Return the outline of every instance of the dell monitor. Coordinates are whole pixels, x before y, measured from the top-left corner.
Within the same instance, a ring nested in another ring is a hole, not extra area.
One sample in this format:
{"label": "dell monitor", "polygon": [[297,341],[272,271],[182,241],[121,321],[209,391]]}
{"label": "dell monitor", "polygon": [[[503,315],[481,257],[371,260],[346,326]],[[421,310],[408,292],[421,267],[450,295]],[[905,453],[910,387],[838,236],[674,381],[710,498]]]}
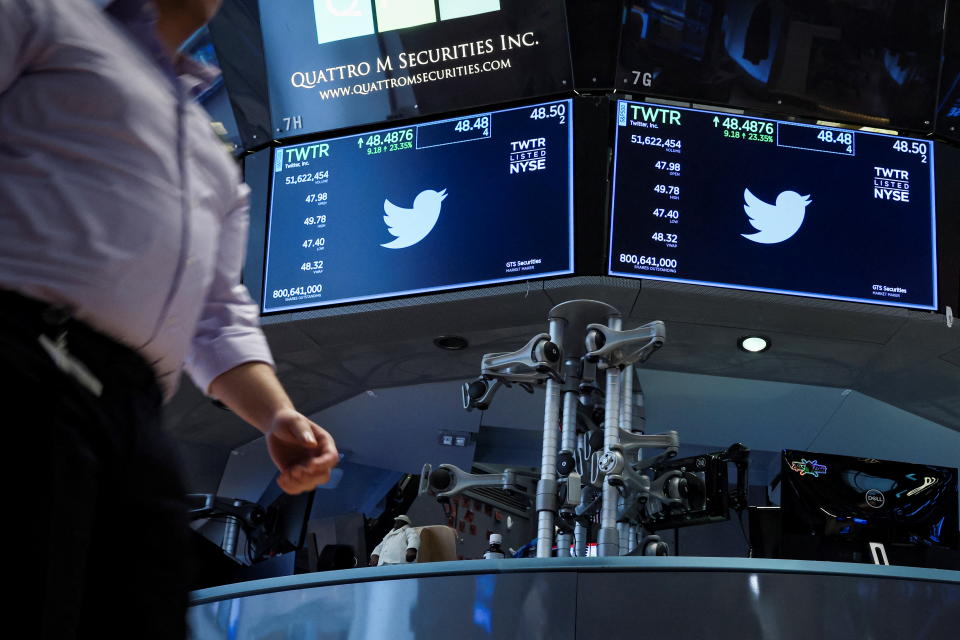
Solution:
{"label": "dell monitor", "polygon": [[889,563],[925,566],[938,565],[930,558],[951,556],[958,545],[958,470],[953,468],[784,449],[781,461],[781,535],[780,556],[786,558],[856,562],[872,562],[870,543],[883,545]]}

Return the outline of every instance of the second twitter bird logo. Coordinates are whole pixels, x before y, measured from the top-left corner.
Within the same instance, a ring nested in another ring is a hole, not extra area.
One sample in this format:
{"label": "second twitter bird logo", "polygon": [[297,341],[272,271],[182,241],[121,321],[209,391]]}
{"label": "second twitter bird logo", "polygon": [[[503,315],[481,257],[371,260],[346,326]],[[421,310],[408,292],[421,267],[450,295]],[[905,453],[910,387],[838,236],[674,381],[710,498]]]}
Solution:
{"label": "second twitter bird logo", "polygon": [[744,189],[744,211],[750,219],[750,224],[759,231],[752,234],[741,234],[744,238],[761,244],[773,244],[782,242],[793,236],[800,228],[804,220],[806,207],[812,202],[809,195],[803,196],[793,191],[783,191],[777,197],[775,205],[771,205],[761,200],[752,194],[749,189]]}

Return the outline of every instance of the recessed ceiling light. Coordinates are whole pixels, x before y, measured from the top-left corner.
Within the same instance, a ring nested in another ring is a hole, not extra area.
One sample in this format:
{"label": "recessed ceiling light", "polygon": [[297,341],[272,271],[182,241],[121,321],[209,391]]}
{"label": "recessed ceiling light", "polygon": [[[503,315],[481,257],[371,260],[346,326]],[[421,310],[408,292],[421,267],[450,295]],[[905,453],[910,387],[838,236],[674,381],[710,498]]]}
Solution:
{"label": "recessed ceiling light", "polygon": [[746,336],[740,338],[738,341],[738,346],[741,350],[753,353],[757,353],[765,351],[769,349],[771,342],[768,338],[761,336]]}
{"label": "recessed ceiling light", "polygon": [[434,345],[441,349],[454,351],[457,350],[462,350],[468,347],[469,343],[465,337],[454,335],[444,335],[438,337],[433,340]]}

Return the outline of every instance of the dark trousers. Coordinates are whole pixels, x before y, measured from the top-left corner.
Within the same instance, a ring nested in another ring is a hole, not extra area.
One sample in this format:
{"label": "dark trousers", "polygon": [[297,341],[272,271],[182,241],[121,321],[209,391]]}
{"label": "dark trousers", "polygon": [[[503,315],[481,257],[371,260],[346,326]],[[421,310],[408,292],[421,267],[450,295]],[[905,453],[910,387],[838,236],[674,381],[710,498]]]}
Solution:
{"label": "dark trousers", "polygon": [[[14,591],[9,611],[31,629],[30,637],[65,639],[94,637],[183,638],[189,573],[187,554],[188,533],[182,483],[171,442],[160,431],[161,394],[151,368],[131,350],[40,303],[8,292],[0,292],[0,396],[7,467],[7,491],[6,528],[15,541],[7,557],[22,570],[7,576]],[[102,384],[100,397],[61,369],[39,343],[41,333],[56,341],[65,331],[66,350]]]}

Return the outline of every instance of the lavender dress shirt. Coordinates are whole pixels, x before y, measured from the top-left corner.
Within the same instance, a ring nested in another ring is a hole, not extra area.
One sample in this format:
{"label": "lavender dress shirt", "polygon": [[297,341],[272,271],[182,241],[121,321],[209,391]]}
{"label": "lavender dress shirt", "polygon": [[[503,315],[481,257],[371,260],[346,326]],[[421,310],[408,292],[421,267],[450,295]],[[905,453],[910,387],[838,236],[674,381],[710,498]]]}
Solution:
{"label": "lavender dress shirt", "polygon": [[239,281],[248,225],[247,188],[210,127],[208,117],[176,83],[171,65],[161,56],[151,27],[152,5],[144,0],[120,0],[105,14],[89,0],[0,0],[0,287],[73,308],[76,317],[139,352],[154,367],[167,399],[173,395],[183,368],[204,392],[215,377],[245,361],[273,362],[258,323],[258,310]]}

